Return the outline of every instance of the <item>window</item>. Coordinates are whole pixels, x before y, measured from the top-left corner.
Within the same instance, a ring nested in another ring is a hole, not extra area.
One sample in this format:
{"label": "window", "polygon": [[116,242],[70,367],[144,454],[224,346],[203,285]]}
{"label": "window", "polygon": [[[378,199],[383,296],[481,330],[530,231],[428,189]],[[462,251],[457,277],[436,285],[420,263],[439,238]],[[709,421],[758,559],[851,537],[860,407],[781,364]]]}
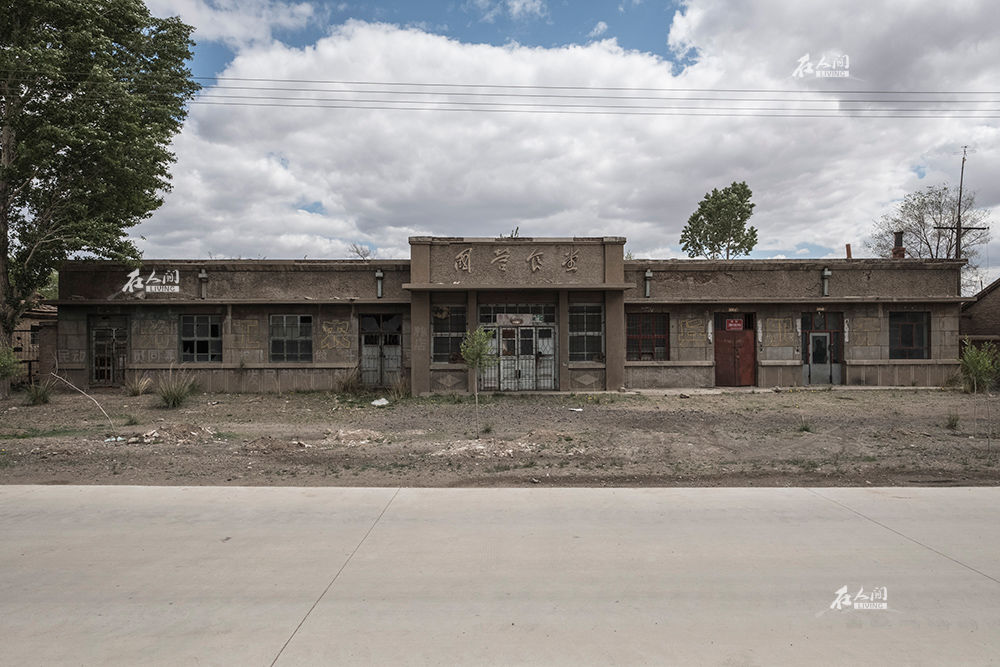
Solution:
{"label": "window", "polygon": [[312,315],[271,315],[270,320],[270,362],[311,362],[313,358],[312,348],[313,344],[312,335]]}
{"label": "window", "polygon": [[627,341],[626,359],[630,361],[661,361],[669,359],[669,322],[667,314],[642,313],[629,313],[627,317],[627,326],[626,337]]}
{"label": "window", "polygon": [[182,315],[181,320],[180,342],[181,343],[181,362],[222,362],[222,354],[221,317],[214,315]]}
{"label": "window", "polygon": [[890,359],[930,359],[930,316],[928,312],[889,312],[889,353]]}
{"label": "window", "polygon": [[604,310],[602,305],[569,305],[569,361],[604,361]]}
{"label": "window", "polygon": [[442,305],[432,308],[432,362],[461,363],[462,359],[460,346],[466,332],[466,306]]}

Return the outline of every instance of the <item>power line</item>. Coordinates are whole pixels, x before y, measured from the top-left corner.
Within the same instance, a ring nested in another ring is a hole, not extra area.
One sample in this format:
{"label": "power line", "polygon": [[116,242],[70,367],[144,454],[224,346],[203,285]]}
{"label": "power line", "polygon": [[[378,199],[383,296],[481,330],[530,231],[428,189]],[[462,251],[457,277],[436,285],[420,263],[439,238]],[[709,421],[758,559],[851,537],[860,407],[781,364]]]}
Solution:
{"label": "power line", "polygon": [[867,111],[863,110],[829,110],[824,113],[757,113],[750,109],[751,113],[714,113],[711,108],[704,108],[705,113],[664,109],[652,111],[626,110],[619,109],[609,110],[589,109],[591,110],[522,108],[483,107],[467,108],[424,106],[390,106],[386,104],[300,104],[211,101],[195,99],[190,104],[221,106],[296,108],[427,111],[538,114],[617,115],[648,116],[707,116],[732,117],[835,118],[841,117],[872,118],[890,118],[985,119],[1000,118],[1000,110],[987,110],[991,113],[957,112],[945,114],[937,113],[909,114],[893,113],[883,113],[878,110]]}

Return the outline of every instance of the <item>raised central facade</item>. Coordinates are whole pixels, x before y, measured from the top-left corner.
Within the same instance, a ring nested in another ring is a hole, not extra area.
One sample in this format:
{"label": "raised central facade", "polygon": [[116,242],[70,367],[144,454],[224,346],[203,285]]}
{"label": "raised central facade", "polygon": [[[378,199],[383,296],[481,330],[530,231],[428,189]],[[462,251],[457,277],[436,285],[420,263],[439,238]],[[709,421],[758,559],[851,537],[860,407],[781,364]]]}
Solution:
{"label": "raised central facade", "polygon": [[140,268],[99,261],[68,261],[60,272],[59,316],[52,361],[82,386],[115,386],[127,376],[183,367],[196,374],[203,389],[221,391],[335,390],[351,381],[378,388],[401,384],[417,394],[470,391],[472,376],[462,362],[458,347],[465,332],[480,325],[493,332],[497,362],[478,377],[481,391],[585,391],[628,388],[826,384],[941,385],[957,372],[960,262],[944,260],[624,260],[624,238],[483,238],[413,237],[410,261],[312,260],[145,260]]}

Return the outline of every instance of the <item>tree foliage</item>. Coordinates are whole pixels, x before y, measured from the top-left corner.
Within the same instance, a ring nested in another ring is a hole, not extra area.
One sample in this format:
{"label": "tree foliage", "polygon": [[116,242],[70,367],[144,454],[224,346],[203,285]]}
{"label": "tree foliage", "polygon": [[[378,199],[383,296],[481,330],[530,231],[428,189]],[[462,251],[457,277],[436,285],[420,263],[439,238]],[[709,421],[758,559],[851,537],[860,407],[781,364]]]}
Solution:
{"label": "tree foliage", "polygon": [[[936,229],[940,227],[952,227],[956,225],[958,210],[958,190],[946,184],[928,186],[905,196],[893,212],[883,216],[874,222],[871,236],[865,241],[866,245],[877,257],[891,257],[894,240],[894,232],[903,231],[903,244],[909,257],[925,259],[938,259],[955,258],[956,232],[951,229]],[[988,227],[990,214],[989,210],[976,207],[974,191],[965,191],[962,196],[962,227]],[[969,259],[972,267],[979,248],[989,242],[990,234],[989,229],[964,231],[962,239],[962,258]]]}
{"label": "tree foliage", "polygon": [[705,257],[709,259],[729,259],[749,253],[757,243],[757,229],[746,224],[753,212],[754,204],[750,201],[752,192],[745,182],[735,182],[722,190],[714,189],[711,193],[707,193],[683,229],[680,240],[683,250],[691,257]]}
{"label": "tree foliage", "polygon": [[191,28],[175,18],[153,18],[141,0],[32,0],[28,2],[5,2],[0,9],[0,272],[0,343],[9,339],[14,326],[61,261],[78,252],[119,260],[138,260],[139,252],[127,237],[127,230],[149,216],[162,202],[162,194],[169,189],[170,142],[186,116],[185,104],[198,89],[184,61],[191,57]]}

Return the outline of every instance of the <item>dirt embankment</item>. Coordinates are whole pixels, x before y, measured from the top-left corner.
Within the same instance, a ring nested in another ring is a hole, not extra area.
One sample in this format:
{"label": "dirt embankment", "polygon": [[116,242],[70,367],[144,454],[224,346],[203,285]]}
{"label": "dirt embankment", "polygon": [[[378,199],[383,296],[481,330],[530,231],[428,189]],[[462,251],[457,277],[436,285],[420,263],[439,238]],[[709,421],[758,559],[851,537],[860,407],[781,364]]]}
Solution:
{"label": "dirt embankment", "polygon": [[471,397],[406,398],[379,409],[369,404],[375,397],[313,393],[282,395],[197,394],[178,410],[161,409],[155,396],[128,397],[111,391],[94,395],[111,417],[111,425],[89,399],[75,394],[56,394],[49,405],[27,406],[19,393],[0,402],[0,483],[222,485],[505,486],[518,485],[723,486],[996,484],[1000,479],[1000,448],[993,435],[1000,434],[999,399],[940,390],[836,391],[804,391],[670,394],[500,395],[482,397],[480,438],[475,438],[475,410]]}

